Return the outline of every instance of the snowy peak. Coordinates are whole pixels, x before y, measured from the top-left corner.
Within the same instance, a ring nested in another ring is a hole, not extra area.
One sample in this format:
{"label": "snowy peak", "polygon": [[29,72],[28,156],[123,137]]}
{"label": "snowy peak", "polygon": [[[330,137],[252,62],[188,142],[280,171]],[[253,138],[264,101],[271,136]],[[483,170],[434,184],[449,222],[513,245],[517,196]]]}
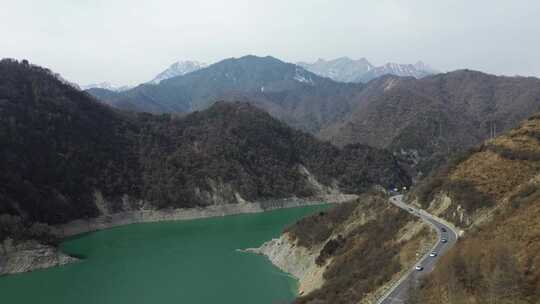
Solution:
{"label": "snowy peak", "polygon": [[419,61],[415,64],[406,64],[388,63],[382,66],[374,66],[365,58],[354,60],[348,57],[342,57],[331,60],[319,59],[312,63],[300,62],[296,64],[320,76],[327,77],[339,82],[367,82],[373,79],[387,74],[401,76],[411,76],[417,78],[421,78],[437,72],[421,61]]}
{"label": "snowy peak", "polygon": [[385,75],[392,75],[408,77],[421,78],[433,74],[437,72],[421,61],[420,61],[415,64],[408,64],[388,63],[380,67],[376,67],[367,73],[363,75],[356,80],[359,82],[367,82],[375,78]]}
{"label": "snowy peak", "polygon": [[311,72],[324,77],[330,78],[336,81],[345,82],[354,82],[356,78],[372,69],[373,66],[367,59],[363,58],[356,60],[351,59],[348,57],[342,57],[332,60],[319,59],[313,63],[299,62],[298,65]]}
{"label": "snowy peak", "polygon": [[418,61],[414,66],[416,69],[425,71],[431,73],[429,74],[434,74],[438,73],[438,71],[434,69],[430,66],[426,64],[422,61]]}
{"label": "snowy peak", "polygon": [[108,82],[101,82],[99,83],[95,83],[81,86],[81,89],[84,90],[93,89],[91,88],[105,89],[111,91],[120,92],[128,90],[132,88],[131,86],[117,86],[112,84]]}
{"label": "snowy peak", "polygon": [[306,70],[302,68],[297,66],[295,70],[295,74],[294,79],[295,80],[299,82],[304,83],[311,85],[314,85],[314,82],[310,74],[311,73],[306,73]]}
{"label": "snowy peak", "polygon": [[148,82],[150,83],[157,84],[166,79],[172,78],[173,77],[182,76],[189,73],[199,70],[208,66],[208,64],[196,61],[184,60],[186,61],[179,61],[174,63],[165,70],[157,75],[154,79]]}

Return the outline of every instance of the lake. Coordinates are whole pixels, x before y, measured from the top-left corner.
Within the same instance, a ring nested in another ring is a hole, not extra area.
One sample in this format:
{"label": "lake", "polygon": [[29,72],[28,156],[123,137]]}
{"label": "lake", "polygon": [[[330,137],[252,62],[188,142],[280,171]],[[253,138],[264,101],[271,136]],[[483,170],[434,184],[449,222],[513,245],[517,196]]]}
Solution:
{"label": "lake", "polygon": [[309,214],[329,207],[326,205],[305,207],[282,209],[261,213],[184,221],[136,224],[90,233],[66,240],[62,245],[62,250],[73,255],[84,257],[83,261],[65,266],[0,278],[0,301],[7,304],[24,303],[67,303],[71,304],[102,303],[126,304],[145,303],[195,303],[199,304],[230,303],[268,304],[285,303],[295,297],[297,281],[274,266],[264,257],[235,251],[240,248],[257,247],[267,240],[279,236],[284,227]]}

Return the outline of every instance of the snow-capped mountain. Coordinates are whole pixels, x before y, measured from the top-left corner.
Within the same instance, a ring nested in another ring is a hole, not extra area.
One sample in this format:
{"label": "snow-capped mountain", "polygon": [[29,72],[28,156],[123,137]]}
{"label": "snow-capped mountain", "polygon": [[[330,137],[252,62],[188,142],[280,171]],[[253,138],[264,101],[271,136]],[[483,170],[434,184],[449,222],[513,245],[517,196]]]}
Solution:
{"label": "snow-capped mountain", "polygon": [[340,82],[367,82],[375,78],[388,74],[400,76],[411,76],[417,78],[421,78],[438,72],[420,61],[415,64],[404,64],[388,63],[382,66],[374,66],[365,58],[354,60],[347,57],[343,57],[332,60],[328,60],[320,59],[313,63],[299,62],[298,65],[309,71],[324,77],[327,77]]}
{"label": "snow-capped mountain", "polygon": [[308,84],[312,85],[315,83],[314,82],[311,75],[314,75],[308,72],[308,71],[297,66],[295,70],[295,75],[293,79],[299,82]]}
{"label": "snow-capped mountain", "polygon": [[[139,111],[160,113],[165,112],[189,112],[206,108],[219,99],[247,98],[255,100],[267,98],[284,98],[289,95],[287,102],[307,102],[301,107],[308,107],[307,100],[314,102],[322,99],[317,96],[319,92],[329,89],[334,97],[341,94],[341,90],[350,90],[349,86],[324,78],[306,70],[298,65],[284,62],[271,56],[261,57],[249,55],[238,58],[228,58],[200,70],[171,78],[156,84],[147,83],[138,86],[126,92],[111,94],[102,90],[91,90],[91,94],[105,102],[123,109]],[[272,99],[267,101],[269,108],[281,108],[283,104],[276,104]],[[326,96],[330,94],[321,93]]]}
{"label": "snow-capped mountain", "polygon": [[299,62],[298,65],[313,73],[317,74],[321,76],[330,78],[336,81],[343,82],[353,82],[362,75],[374,68],[374,67],[369,61],[364,58],[353,60],[347,57],[343,57],[332,60],[319,59],[313,63]]}
{"label": "snow-capped mountain", "polygon": [[165,70],[157,75],[157,76],[148,83],[157,84],[166,79],[172,78],[173,77],[180,76],[199,70],[208,66],[208,64],[202,62],[185,60],[186,61],[179,61],[174,63]]}
{"label": "snow-capped mountain", "polygon": [[411,76],[417,78],[421,78],[438,72],[436,71],[421,61],[420,61],[415,64],[406,64],[388,63],[382,66],[376,67],[367,72],[356,79],[355,82],[367,82],[375,78],[385,75],[407,76]]}
{"label": "snow-capped mountain", "polygon": [[99,82],[101,83],[96,83],[85,85],[80,86],[82,90],[86,90],[94,88],[110,90],[110,91],[119,92],[125,91],[130,89],[134,87],[130,86],[126,86],[128,85],[122,86],[116,86],[108,82]]}

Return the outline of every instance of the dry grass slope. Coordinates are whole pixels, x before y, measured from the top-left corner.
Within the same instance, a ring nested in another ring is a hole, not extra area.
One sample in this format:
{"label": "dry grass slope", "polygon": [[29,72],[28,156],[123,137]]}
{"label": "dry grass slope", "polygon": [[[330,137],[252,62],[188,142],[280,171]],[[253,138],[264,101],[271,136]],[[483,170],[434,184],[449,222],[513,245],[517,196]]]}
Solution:
{"label": "dry grass slope", "polygon": [[[474,187],[475,191],[491,199],[490,203],[477,209],[467,211],[469,229],[466,235],[450,253],[442,259],[436,270],[424,283],[421,289],[412,295],[410,303],[540,303],[540,220],[540,145],[540,115],[535,115],[518,127],[488,142],[454,167],[447,171],[447,178],[438,177],[443,181],[431,184],[438,184],[437,191],[447,191],[448,197],[455,198],[444,186],[455,181],[465,181]],[[467,198],[453,200],[444,214],[451,220],[456,220],[451,214],[466,202]],[[441,201],[435,199],[429,207],[436,209],[435,204]],[[461,189],[452,189],[457,192]]]}
{"label": "dry grass slope", "polygon": [[429,230],[415,218],[388,203],[386,197],[380,194],[371,194],[361,196],[358,201],[341,205],[329,210],[301,220],[285,230],[299,245],[309,248],[322,248],[316,262],[320,265],[327,265],[323,275],[324,283],[321,288],[297,299],[294,303],[356,303],[370,299],[388,282],[399,277],[400,272],[411,267],[415,260],[418,248],[425,247],[431,240]]}

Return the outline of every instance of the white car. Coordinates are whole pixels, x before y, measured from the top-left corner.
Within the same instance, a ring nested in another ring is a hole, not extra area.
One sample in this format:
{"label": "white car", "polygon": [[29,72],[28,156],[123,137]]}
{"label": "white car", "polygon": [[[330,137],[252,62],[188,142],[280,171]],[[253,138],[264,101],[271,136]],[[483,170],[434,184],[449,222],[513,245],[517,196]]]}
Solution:
{"label": "white car", "polygon": [[447,243],[449,241],[445,238],[444,238],[440,241],[443,243]]}
{"label": "white car", "polygon": [[421,271],[425,268],[419,265],[417,265],[416,267],[415,265],[415,270],[420,271]]}
{"label": "white car", "polygon": [[433,251],[428,255],[431,257],[436,257],[437,255],[438,254],[434,251]]}

